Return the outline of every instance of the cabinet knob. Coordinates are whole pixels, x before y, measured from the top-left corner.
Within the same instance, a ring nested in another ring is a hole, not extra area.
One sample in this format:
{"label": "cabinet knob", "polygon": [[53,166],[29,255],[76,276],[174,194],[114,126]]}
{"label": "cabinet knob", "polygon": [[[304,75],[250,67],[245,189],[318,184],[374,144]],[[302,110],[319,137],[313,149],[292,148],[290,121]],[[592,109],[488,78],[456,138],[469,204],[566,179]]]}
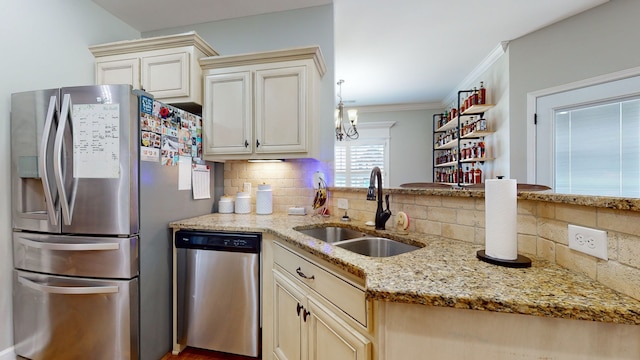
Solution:
{"label": "cabinet knob", "polygon": [[305,323],[307,319],[307,318],[310,314],[310,312],[306,310],[304,310],[303,313],[303,319]]}
{"label": "cabinet knob", "polygon": [[245,140],[245,144],[244,142],[245,148],[248,148],[249,144],[247,140]]}
{"label": "cabinet knob", "polygon": [[300,304],[298,302],[296,310],[297,312],[298,317],[300,314],[301,309],[305,308]]}
{"label": "cabinet knob", "polygon": [[314,275],[310,276],[310,277],[305,274],[302,272],[300,267],[299,266],[296,270],[296,273],[301,277],[305,279],[311,280],[315,279],[315,277]]}
{"label": "cabinet knob", "polygon": [[256,147],[259,147],[260,145],[260,143],[258,139],[256,139]]}

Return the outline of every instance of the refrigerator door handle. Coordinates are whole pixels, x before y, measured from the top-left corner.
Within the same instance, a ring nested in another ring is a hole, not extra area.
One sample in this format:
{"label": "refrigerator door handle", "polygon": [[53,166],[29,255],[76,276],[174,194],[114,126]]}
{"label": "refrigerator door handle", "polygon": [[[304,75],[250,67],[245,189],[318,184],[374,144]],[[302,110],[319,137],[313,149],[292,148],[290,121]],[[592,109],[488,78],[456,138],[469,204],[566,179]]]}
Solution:
{"label": "refrigerator door handle", "polygon": [[57,97],[54,95],[51,96],[43,130],[40,147],[40,158],[38,163],[41,176],[49,220],[52,225],[56,226],[58,222],[57,211],[58,203],[57,205],[58,197],[53,195],[52,186],[49,181],[48,165],[47,165],[50,154],[47,152],[50,134],[54,125],[54,118],[59,116],[58,102]]}
{"label": "refrigerator door handle", "polygon": [[20,276],[18,276],[18,280],[21,284],[34,290],[53,294],[74,295],[100,294],[117,293],[118,291],[118,286],[80,286],[76,287],[64,286],[55,286],[39,283]]}
{"label": "refrigerator door handle", "polygon": [[51,243],[31,240],[26,238],[19,237],[17,240],[18,243],[28,247],[46,250],[63,251],[87,251],[110,250],[119,250],[120,246],[118,243],[84,243],[80,244],[72,243]]}
{"label": "refrigerator door handle", "polygon": [[[70,172],[73,179],[70,197],[68,197],[65,187],[65,181],[63,167],[63,146],[66,127],[68,124],[72,133],[72,116],[71,109],[72,107],[70,94],[65,94],[63,100],[61,115],[54,146],[54,172],[56,177],[56,181],[60,195],[61,208],[64,222],[65,225],[71,225],[77,190],[77,178],[73,176],[73,171]],[[72,148],[70,151],[73,151],[73,144],[66,144]],[[64,164],[67,166],[73,166],[73,164]]]}

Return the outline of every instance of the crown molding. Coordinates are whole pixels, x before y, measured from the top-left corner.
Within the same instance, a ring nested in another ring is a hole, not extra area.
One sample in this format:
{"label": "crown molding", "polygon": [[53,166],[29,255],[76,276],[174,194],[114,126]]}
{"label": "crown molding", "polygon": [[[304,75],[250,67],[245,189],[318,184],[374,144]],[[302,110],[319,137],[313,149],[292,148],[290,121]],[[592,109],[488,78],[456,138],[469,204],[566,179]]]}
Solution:
{"label": "crown molding", "polygon": [[305,60],[312,59],[321,77],[325,74],[327,70],[326,65],[319,46],[312,46],[308,47],[301,47],[279,50],[232,55],[217,56],[202,58],[199,61],[203,70],[222,68],[278,62],[300,60]]}
{"label": "crown molding", "polygon": [[165,36],[154,37],[122,41],[104,44],[94,45],[90,46],[89,49],[95,57],[100,57],[124,54],[143,51],[160,50],[170,48],[189,46],[193,46],[199,50],[207,56],[215,56],[219,55],[211,46],[194,31],[184,33]]}
{"label": "crown molding", "polygon": [[459,90],[472,88],[474,82],[498,60],[507,50],[509,42],[507,41],[502,41],[474,68],[442,102],[441,107],[447,108],[452,102],[457,102],[457,95]]}

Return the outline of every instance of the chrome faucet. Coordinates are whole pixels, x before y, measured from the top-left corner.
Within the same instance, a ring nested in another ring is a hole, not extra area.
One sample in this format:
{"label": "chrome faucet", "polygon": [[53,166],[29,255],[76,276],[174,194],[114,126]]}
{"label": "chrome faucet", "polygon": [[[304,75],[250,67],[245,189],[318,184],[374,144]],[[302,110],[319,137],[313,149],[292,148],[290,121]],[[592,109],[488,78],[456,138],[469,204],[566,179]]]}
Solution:
{"label": "chrome faucet", "polygon": [[375,182],[377,178],[378,195],[377,196],[378,203],[375,218],[375,230],[384,230],[386,222],[390,218],[391,214],[389,207],[389,194],[385,195],[386,205],[386,210],[383,210],[382,203],[382,177],[381,170],[377,166],[372,169],[370,177],[370,183],[367,194],[367,200],[374,201],[376,200],[375,187]]}

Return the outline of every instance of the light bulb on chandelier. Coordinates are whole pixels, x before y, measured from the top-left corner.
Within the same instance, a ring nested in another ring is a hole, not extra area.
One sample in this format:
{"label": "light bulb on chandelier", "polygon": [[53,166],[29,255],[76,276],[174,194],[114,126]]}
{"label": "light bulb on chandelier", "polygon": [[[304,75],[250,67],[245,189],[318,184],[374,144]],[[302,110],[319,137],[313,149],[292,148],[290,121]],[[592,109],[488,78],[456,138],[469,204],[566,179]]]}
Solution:
{"label": "light bulb on chandelier", "polygon": [[[335,128],[336,138],[338,141],[342,141],[346,139],[350,139],[354,140],[359,138],[359,134],[356,127],[357,123],[357,109],[349,109],[346,114],[348,119],[349,120],[345,121],[345,116],[344,105],[342,99],[342,85],[344,82],[344,80],[339,80],[337,84],[339,87],[338,97],[339,99],[338,107],[336,108],[334,116],[335,120]],[[346,121],[347,127],[344,126]]]}

